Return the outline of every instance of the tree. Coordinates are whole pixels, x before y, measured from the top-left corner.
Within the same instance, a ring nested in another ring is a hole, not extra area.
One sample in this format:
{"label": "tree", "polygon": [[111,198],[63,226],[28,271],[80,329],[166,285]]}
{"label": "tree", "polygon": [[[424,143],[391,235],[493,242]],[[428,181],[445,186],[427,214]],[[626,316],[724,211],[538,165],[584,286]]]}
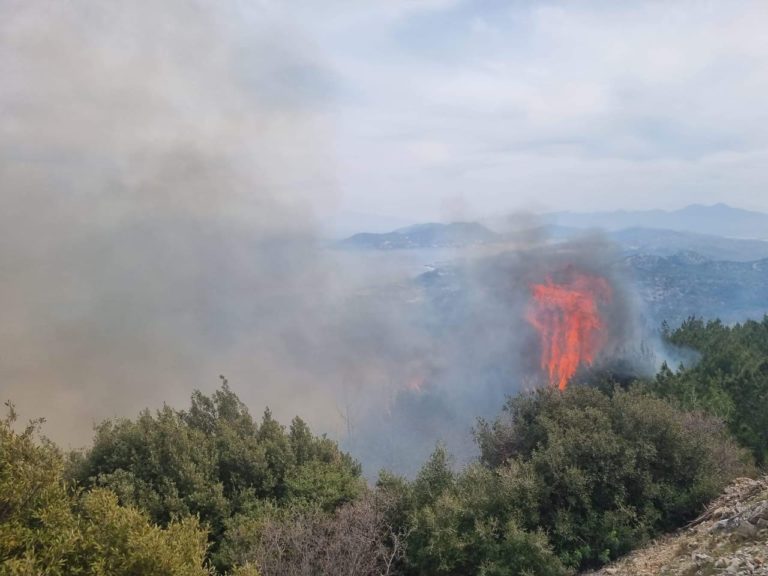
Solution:
{"label": "tree", "polygon": [[768,406],[768,315],[761,322],[749,321],[729,327],[718,321],[705,322],[698,318],[690,318],[674,331],[667,330],[665,337],[671,344],[688,353],[688,359],[675,371],[664,365],[652,385],[653,392],[688,410],[703,410],[724,420],[737,440],[751,450],[759,465],[768,463],[768,411],[763,407]]}
{"label": "tree", "polygon": [[38,422],[33,422],[20,433],[14,432],[15,413],[9,405],[9,415],[0,422],[0,573],[10,575],[45,574],[51,576],[66,576],[80,574],[90,576],[203,576],[210,573],[204,565],[207,535],[194,517],[171,523],[164,529],[150,523],[148,517],[137,509],[118,506],[117,495],[105,490],[86,492],[69,490],[62,476],[63,460],[58,450],[48,442],[37,438]]}
{"label": "tree", "polygon": [[554,576],[605,563],[662,532],[680,526],[689,519],[733,477],[750,472],[748,453],[736,446],[721,421],[701,413],[683,411],[637,387],[605,391],[585,386],[572,386],[563,392],[546,388],[509,399],[501,415],[493,422],[479,421],[476,436],[481,453],[479,461],[455,472],[446,451],[439,446],[411,483],[386,472],[380,476],[377,489],[395,499],[389,513],[394,525],[408,528],[410,535],[401,571],[408,576],[500,576],[531,575]]}
{"label": "tree", "polygon": [[106,421],[98,426],[92,449],[72,457],[68,477],[87,489],[104,487],[118,495],[120,504],[134,506],[146,512],[154,522],[166,526],[176,519],[196,515],[210,529],[211,557],[220,571],[231,570],[234,566],[220,550],[234,519],[251,516],[258,518],[268,501],[279,507],[317,507],[329,512],[357,497],[364,487],[360,466],[328,438],[314,436],[301,419],[294,419],[289,432],[266,409],[260,424],[255,423],[247,408],[224,381],[221,388],[209,396],[195,391],[188,411],[179,411],[166,406],[154,413],[145,410],[134,420],[126,419]]}
{"label": "tree", "polygon": [[544,390],[510,399],[501,418],[492,424],[480,423],[478,434],[483,463],[504,478],[504,489],[523,511],[517,517],[528,531],[546,527],[555,550],[565,564],[574,567],[596,565],[614,558],[659,532],[677,527],[689,519],[732,478],[748,471],[748,455],[735,445],[720,422],[702,414],[683,412],[639,389],[617,390],[610,394],[586,387],[572,387],[564,392]]}

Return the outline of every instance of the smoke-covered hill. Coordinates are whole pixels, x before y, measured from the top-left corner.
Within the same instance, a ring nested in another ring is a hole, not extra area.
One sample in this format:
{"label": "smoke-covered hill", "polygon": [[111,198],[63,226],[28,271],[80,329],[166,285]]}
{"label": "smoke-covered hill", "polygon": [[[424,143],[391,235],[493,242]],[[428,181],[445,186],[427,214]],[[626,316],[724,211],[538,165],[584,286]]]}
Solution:
{"label": "smoke-covered hill", "polygon": [[399,249],[411,249],[461,247],[497,242],[501,239],[499,235],[480,224],[472,222],[455,222],[450,224],[434,223],[425,223],[398,229],[387,233],[359,233],[339,242],[338,246],[343,248],[388,250]]}
{"label": "smoke-covered hill", "polygon": [[[658,326],[665,321],[674,327],[690,316],[719,318],[728,323],[760,318],[768,312],[768,258],[746,262],[713,260],[693,251],[680,251],[668,256],[644,253],[636,253],[616,259],[611,265],[626,270],[630,283],[630,288],[640,300],[647,323],[651,326]],[[445,264],[422,274],[418,280],[427,290],[427,294],[445,315],[455,314],[459,303],[468,298],[464,288],[460,266]]]}
{"label": "smoke-covered hill", "polygon": [[[625,267],[650,325],[657,325],[664,321],[674,326],[691,315],[720,319],[729,323],[760,317],[768,311],[768,240],[731,238],[709,234],[657,228],[634,227],[610,230],[600,234],[615,246],[615,266]],[[501,234],[475,223],[425,224],[396,230],[387,234],[360,233],[343,241],[336,246],[392,254],[391,260],[398,258],[397,253],[417,255],[431,269],[418,281],[429,290],[430,297],[439,302],[461,291],[461,287],[453,284],[460,277],[451,259],[466,260],[468,248],[484,247],[485,254],[512,251],[532,240],[554,245],[584,237],[585,231],[566,226],[537,226]],[[686,214],[703,212],[721,216],[733,226],[735,214],[744,222],[758,222],[759,215],[720,205],[712,207],[692,207],[676,212],[623,213],[614,224],[641,222],[643,218],[629,218],[630,214],[668,214],[657,222],[684,227]],[[566,220],[570,224],[587,222],[586,215],[578,222]],[[710,231],[725,230],[722,226],[711,226]],[[679,216],[681,220],[676,223],[671,215]]]}
{"label": "smoke-covered hill", "polygon": [[[616,344],[606,360],[630,374],[652,375],[663,359],[676,365],[682,360],[655,345],[658,331],[664,321],[674,328],[690,317],[719,318],[728,324],[761,317],[768,312],[768,258],[744,262],[712,259],[691,250],[664,255],[619,249],[603,239],[594,238],[594,243],[581,246],[576,257],[569,250],[573,242],[550,242],[527,248],[505,250],[501,243],[498,251],[480,255],[480,251],[451,251],[424,250],[341,252],[347,258],[380,258],[383,267],[394,269],[393,261],[405,259],[411,278],[389,283],[380,278],[355,296],[354,307],[382,309],[382,316],[395,313],[409,317],[410,343],[417,343],[418,351],[404,360],[395,371],[386,410],[350,403],[352,428],[345,446],[362,456],[368,471],[385,467],[412,474],[440,438],[461,461],[475,453],[467,432],[476,416],[488,416],[505,396],[536,384],[537,365],[536,336],[524,318],[531,285],[567,263],[592,273],[611,277],[623,302],[610,324],[623,328],[608,340]],[[418,255],[429,268],[418,274],[414,259]],[[660,241],[659,252],[667,251]]]}
{"label": "smoke-covered hill", "polygon": [[[552,241],[560,241],[577,238],[585,233],[584,228],[556,225],[535,225],[502,233],[496,232],[478,223],[465,222],[446,224],[431,223],[402,228],[386,233],[358,233],[335,244],[337,248],[381,251],[452,248],[464,248],[482,245],[494,245],[513,244],[532,238],[548,238]],[[603,233],[628,255],[645,254],[668,256],[684,251],[697,252],[708,259],[744,262],[768,258],[768,240],[718,236],[711,230],[707,233],[682,231],[670,228],[636,226],[617,229],[605,228]]]}

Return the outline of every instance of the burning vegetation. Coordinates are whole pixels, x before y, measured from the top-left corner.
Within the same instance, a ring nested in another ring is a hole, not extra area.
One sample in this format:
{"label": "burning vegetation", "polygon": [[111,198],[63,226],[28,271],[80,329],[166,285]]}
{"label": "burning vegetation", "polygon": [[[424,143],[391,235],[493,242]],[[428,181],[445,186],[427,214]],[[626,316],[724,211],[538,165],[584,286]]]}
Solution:
{"label": "burning vegetation", "polygon": [[526,317],[539,334],[541,350],[541,368],[547,373],[550,384],[563,391],[580,366],[592,364],[605,343],[605,324],[601,317],[601,305],[610,302],[613,292],[607,280],[602,277],[571,271],[562,282],[556,282],[549,278],[543,283],[531,285],[532,298]]}

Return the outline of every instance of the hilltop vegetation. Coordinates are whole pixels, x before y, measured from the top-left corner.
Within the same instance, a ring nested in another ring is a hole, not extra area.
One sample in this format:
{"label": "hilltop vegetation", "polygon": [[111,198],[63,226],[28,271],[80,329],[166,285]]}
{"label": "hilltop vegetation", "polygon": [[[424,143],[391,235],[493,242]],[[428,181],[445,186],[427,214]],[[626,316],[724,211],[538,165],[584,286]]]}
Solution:
{"label": "hilltop vegetation", "polygon": [[155,522],[165,526],[176,518],[197,517],[208,528],[211,545],[209,552],[214,565],[223,571],[233,568],[232,557],[240,555],[233,542],[242,539],[242,532],[249,529],[255,518],[266,518],[282,510],[302,509],[329,513],[360,496],[364,489],[360,466],[326,437],[315,437],[300,418],[295,418],[287,430],[274,419],[267,409],[259,423],[255,422],[244,405],[225,383],[210,397],[194,392],[189,410],[175,410],[166,406],[155,414],[145,411],[135,420],[106,421],[97,428],[93,447],[83,454],[74,454],[68,468],[68,477],[77,485],[87,489],[98,488],[111,490],[124,504],[142,509]]}
{"label": "hilltop vegetation", "polygon": [[37,422],[18,433],[13,412],[0,424],[0,574],[220,574],[384,576],[559,575],[601,565],[696,517],[731,479],[754,473],[753,462],[766,462],[768,375],[768,319],[730,327],[693,318],[664,336],[672,343],[697,350],[699,361],[674,371],[665,366],[655,380],[613,383],[605,378],[559,391],[539,390],[510,398],[495,421],[478,421],[475,432],[480,458],[458,471],[444,449],[439,446],[412,481],[383,471],[374,487],[366,485],[357,462],[328,438],[314,435],[298,417],[286,429],[267,410],[257,422],[225,382],[212,396],[194,392],[189,408],[144,411],[135,418],[107,421],[98,426],[90,449],[67,455],[37,435]]}
{"label": "hilltop vegetation", "polygon": [[768,461],[768,315],[761,321],[749,321],[729,327],[718,320],[706,322],[698,318],[690,318],[675,331],[665,328],[665,338],[674,345],[696,351],[698,355],[695,361],[679,365],[674,371],[668,366],[663,366],[651,388],[659,395],[672,401],[683,409],[705,411],[724,420],[738,441],[751,450],[758,464],[765,465]]}
{"label": "hilltop vegetation", "polygon": [[728,479],[745,472],[744,456],[717,422],[702,414],[684,413],[639,390],[606,392],[584,387],[574,387],[563,392],[542,390],[510,399],[502,415],[494,423],[481,422],[476,432],[482,455],[478,462],[459,473],[452,472],[441,449],[435,452],[413,483],[384,475],[379,486],[399,494],[405,523],[413,528],[404,573],[416,576],[476,574],[565,574],[570,569],[598,565],[623,554],[644,541],[693,517]]}
{"label": "hilltop vegetation", "polygon": [[75,489],[65,481],[63,455],[49,442],[36,442],[37,423],[33,423],[20,433],[14,431],[15,414],[11,406],[9,415],[0,424],[0,571],[4,575],[46,574],[52,576],[68,576],[79,574],[97,576],[180,576],[205,575],[206,533],[196,517],[188,515],[169,521],[163,529],[151,523],[147,513],[136,508],[119,505],[117,496],[108,490],[98,489],[87,491]]}

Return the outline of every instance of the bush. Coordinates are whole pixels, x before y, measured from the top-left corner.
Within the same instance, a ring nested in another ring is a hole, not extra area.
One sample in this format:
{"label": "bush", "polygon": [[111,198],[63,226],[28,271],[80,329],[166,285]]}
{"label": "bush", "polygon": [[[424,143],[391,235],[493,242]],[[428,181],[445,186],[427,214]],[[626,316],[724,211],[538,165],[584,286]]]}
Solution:
{"label": "bush", "polygon": [[747,454],[735,445],[720,422],[702,413],[683,413],[662,400],[635,389],[608,394],[587,387],[571,387],[563,393],[545,389],[508,400],[504,415],[492,424],[481,422],[477,432],[483,463],[500,478],[500,491],[522,528],[533,531],[545,528],[555,551],[565,565],[573,567],[589,566],[607,562],[661,532],[681,525],[696,514],[730,479],[749,471]]}
{"label": "bush", "polygon": [[697,318],[691,318],[674,331],[666,329],[664,335],[671,344],[684,349],[693,349],[698,355],[675,372],[664,365],[652,387],[656,393],[671,400],[684,409],[705,411],[724,419],[735,438],[751,450],[758,463],[764,466],[768,461],[768,354],[768,315],[761,322],[751,321],[729,327],[718,321],[705,322]]}
{"label": "bush", "polygon": [[78,522],[72,511],[71,501],[61,477],[62,463],[61,454],[49,443],[38,444],[35,440],[39,422],[33,422],[20,433],[13,431],[17,415],[9,404],[9,415],[0,421],[0,561],[7,574],[26,574],[43,573],[55,576],[66,574],[62,566],[70,563],[78,545]]}
{"label": "bush", "polygon": [[84,495],[79,506],[80,512],[82,541],[77,556],[81,560],[89,557],[89,574],[96,576],[131,576],[139,574],[143,576],[189,576],[210,574],[203,566],[207,547],[207,533],[200,529],[197,519],[192,516],[169,524],[166,530],[150,524],[146,515],[138,510],[119,506],[117,496],[107,490],[97,489]]}
{"label": "bush", "polygon": [[117,494],[121,504],[134,506],[146,512],[153,521],[165,526],[177,518],[197,516],[210,528],[212,557],[219,570],[226,571],[234,567],[219,550],[233,519],[255,514],[269,501],[280,507],[317,507],[328,512],[355,499],[364,488],[359,465],[327,438],[313,436],[304,422],[296,417],[287,431],[266,409],[260,424],[255,423],[245,406],[225,383],[210,398],[196,391],[188,411],[174,410],[167,406],[153,414],[146,410],[134,420],[107,421],[98,426],[93,446],[88,452],[71,457],[69,477],[85,488],[104,487]]}
{"label": "bush", "polygon": [[594,388],[573,386],[563,392],[546,388],[509,399],[501,416],[492,423],[480,421],[475,434],[482,454],[479,461],[456,473],[445,450],[439,446],[412,483],[387,473],[379,477],[378,490],[394,499],[389,521],[411,530],[402,573],[411,576],[535,575],[552,576],[608,562],[665,530],[676,528],[694,516],[732,477],[751,472],[748,454],[734,444],[721,421],[701,413],[679,411],[663,400],[639,389],[602,391]]}
{"label": "bush", "polygon": [[20,434],[13,430],[15,415],[11,409],[10,416],[0,421],[0,560],[3,574],[12,575],[45,574],[51,576],[67,576],[77,574],[92,576],[189,576],[210,574],[204,566],[207,535],[194,518],[172,523],[165,529],[152,525],[146,515],[135,509],[119,507],[115,494],[104,490],[81,494],[69,491],[62,477],[63,461],[60,454],[50,443],[36,440],[37,425],[33,423]]}
{"label": "bush", "polygon": [[424,466],[415,481],[409,484],[391,475],[384,474],[379,481],[379,490],[394,497],[400,505],[392,507],[398,517],[410,530],[404,569],[407,574],[430,576],[446,576],[538,574],[544,576],[556,576],[565,573],[564,567],[554,554],[544,533],[540,531],[526,531],[521,527],[517,513],[510,509],[510,503],[501,496],[501,476],[480,465],[473,465],[460,474],[453,473],[445,450],[439,447]]}

